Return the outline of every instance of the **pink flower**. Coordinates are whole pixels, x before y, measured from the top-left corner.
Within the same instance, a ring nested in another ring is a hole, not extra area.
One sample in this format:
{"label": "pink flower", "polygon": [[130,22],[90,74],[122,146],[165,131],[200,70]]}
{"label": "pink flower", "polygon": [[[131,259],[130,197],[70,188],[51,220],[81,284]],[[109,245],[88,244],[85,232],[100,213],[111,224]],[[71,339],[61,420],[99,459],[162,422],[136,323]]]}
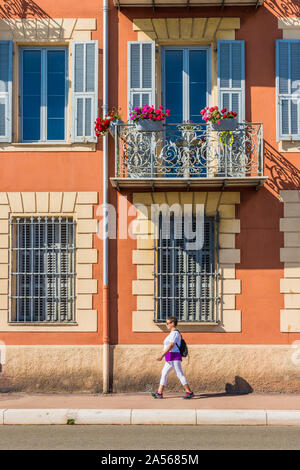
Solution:
{"label": "pink flower", "polygon": [[218,125],[220,125],[220,119],[218,122]]}

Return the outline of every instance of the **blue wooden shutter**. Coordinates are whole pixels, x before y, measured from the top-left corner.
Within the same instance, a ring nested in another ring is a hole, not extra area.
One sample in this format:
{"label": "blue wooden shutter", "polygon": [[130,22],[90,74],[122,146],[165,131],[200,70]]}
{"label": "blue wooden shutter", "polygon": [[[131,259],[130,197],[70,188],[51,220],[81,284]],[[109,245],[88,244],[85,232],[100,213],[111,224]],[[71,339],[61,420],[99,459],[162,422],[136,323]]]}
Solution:
{"label": "blue wooden shutter", "polygon": [[277,105],[277,140],[300,140],[300,40],[276,40],[276,83]]}
{"label": "blue wooden shutter", "polygon": [[12,41],[0,41],[0,142],[12,142],[12,62],[13,52]]}
{"label": "blue wooden shutter", "polygon": [[222,40],[218,42],[218,104],[220,109],[225,108],[230,111],[232,110],[238,114],[238,121],[241,122],[245,119],[245,64],[244,41],[238,41]]}
{"label": "blue wooden shutter", "polygon": [[155,42],[149,41],[147,42],[128,42],[128,114],[136,106],[142,106],[146,104],[153,105],[155,106]]}
{"label": "blue wooden shutter", "polygon": [[72,121],[71,138],[72,142],[96,142],[96,138],[94,130],[94,124],[97,117],[98,99],[98,41],[73,42],[72,59]]}

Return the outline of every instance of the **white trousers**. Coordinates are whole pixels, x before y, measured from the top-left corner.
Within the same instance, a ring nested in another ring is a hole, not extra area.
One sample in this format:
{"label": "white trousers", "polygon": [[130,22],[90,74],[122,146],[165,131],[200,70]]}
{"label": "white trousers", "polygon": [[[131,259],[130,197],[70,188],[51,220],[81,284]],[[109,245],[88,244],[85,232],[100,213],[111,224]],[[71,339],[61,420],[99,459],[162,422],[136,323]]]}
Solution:
{"label": "white trousers", "polygon": [[187,384],[188,383],[182,371],[181,365],[181,361],[176,360],[174,361],[166,361],[166,362],[163,368],[160,381],[160,385],[165,386],[167,381],[167,377],[171,370],[174,368],[176,374],[180,381],[183,386]]}

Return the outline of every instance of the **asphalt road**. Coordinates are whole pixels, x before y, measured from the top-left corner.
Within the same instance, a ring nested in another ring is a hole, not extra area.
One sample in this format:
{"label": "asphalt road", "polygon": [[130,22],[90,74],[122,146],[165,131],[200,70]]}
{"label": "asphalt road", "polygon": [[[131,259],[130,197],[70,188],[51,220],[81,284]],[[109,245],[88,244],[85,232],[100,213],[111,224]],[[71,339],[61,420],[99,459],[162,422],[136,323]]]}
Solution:
{"label": "asphalt road", "polygon": [[255,450],[300,450],[300,427],[225,426],[123,426],[65,425],[55,426],[8,425],[0,427],[0,450],[127,450]]}

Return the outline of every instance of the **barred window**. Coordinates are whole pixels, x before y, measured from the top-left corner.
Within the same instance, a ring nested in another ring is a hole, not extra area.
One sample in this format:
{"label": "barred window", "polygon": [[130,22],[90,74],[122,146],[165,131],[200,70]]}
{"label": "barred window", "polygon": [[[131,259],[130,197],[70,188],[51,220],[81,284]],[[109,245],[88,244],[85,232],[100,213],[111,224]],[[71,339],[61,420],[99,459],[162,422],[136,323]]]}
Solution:
{"label": "barred window", "polygon": [[[162,229],[162,216],[160,213],[158,235],[155,248],[155,321],[160,322],[165,322],[168,316],[176,316],[179,321],[190,322],[216,322],[218,318],[218,313],[220,301],[219,296],[218,251],[218,218],[205,217],[204,224],[204,243],[202,249],[187,249],[187,244],[191,241],[185,237],[184,228],[184,218],[180,219],[182,237],[176,236],[176,219],[173,214],[170,218],[170,228],[167,238]],[[196,231],[196,217],[192,216],[192,231]]]}
{"label": "barred window", "polygon": [[74,311],[75,295],[75,223],[71,217],[13,217],[10,222],[11,228],[11,322],[28,322],[67,323],[75,321]]}

